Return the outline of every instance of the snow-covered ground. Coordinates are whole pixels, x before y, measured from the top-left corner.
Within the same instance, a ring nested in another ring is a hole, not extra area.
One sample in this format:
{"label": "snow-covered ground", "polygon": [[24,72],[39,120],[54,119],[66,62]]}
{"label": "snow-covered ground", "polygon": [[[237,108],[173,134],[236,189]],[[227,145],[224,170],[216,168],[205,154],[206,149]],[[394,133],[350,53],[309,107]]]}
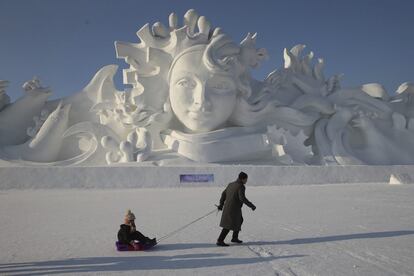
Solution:
{"label": "snow-covered ground", "polygon": [[131,208],[137,216],[137,226],[145,235],[160,237],[213,210],[223,188],[202,188],[75,190],[0,190],[0,275],[26,275],[83,274],[178,275],[414,275],[414,185],[358,184],[336,185],[247,187],[247,197],[257,205],[256,212],[244,207],[245,222],[240,237],[246,243],[225,248],[216,247],[215,242],[220,230],[218,226],[220,215],[213,214],[159,244],[154,250],[146,252],[117,252],[114,247],[117,231],[126,209]]}

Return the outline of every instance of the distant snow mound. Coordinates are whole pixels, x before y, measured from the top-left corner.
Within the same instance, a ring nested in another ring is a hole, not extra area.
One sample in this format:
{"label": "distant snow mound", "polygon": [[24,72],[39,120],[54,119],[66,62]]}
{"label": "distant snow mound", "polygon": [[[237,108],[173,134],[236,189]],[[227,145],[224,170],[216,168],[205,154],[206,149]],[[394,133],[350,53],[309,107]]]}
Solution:
{"label": "distant snow mound", "polygon": [[392,185],[410,184],[414,183],[413,179],[411,175],[407,173],[398,173],[394,174],[391,174],[390,177],[389,184]]}

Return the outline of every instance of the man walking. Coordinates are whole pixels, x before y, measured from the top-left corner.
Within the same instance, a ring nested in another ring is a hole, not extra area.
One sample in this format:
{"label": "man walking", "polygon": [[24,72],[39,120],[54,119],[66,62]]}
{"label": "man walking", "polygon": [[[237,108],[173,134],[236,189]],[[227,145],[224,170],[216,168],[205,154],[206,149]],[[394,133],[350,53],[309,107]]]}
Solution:
{"label": "man walking", "polygon": [[242,243],[238,236],[243,220],[241,209],[244,203],[254,211],[257,207],[245,197],[245,185],[247,182],[248,177],[246,173],[240,172],[238,179],[234,182],[230,183],[222,193],[219,204],[218,209],[223,211],[221,219],[220,226],[223,228],[219,237],[217,241],[217,246],[230,246],[224,242],[225,239],[230,230],[233,230],[232,243]]}

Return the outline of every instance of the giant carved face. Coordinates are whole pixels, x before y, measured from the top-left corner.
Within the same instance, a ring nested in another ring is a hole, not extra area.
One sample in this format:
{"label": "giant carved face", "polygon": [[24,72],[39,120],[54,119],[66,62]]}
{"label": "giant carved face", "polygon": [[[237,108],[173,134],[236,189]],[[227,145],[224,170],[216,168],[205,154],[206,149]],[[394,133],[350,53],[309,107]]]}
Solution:
{"label": "giant carved face", "polygon": [[187,52],[180,56],[173,65],[170,74],[170,98],[171,106],[177,118],[185,127],[194,132],[204,132],[214,130],[224,125],[232,113],[236,104],[237,90],[233,75],[221,69],[209,70],[204,63],[202,58],[204,48],[197,48],[196,50]]}

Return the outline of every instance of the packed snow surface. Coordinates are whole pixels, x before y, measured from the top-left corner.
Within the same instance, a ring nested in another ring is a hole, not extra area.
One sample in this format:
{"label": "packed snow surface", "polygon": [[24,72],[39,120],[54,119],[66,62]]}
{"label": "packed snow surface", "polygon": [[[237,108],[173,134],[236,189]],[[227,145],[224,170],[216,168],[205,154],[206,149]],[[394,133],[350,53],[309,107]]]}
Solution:
{"label": "packed snow surface", "polygon": [[106,189],[102,190],[76,189],[66,190],[0,190],[0,275],[119,275],[342,275],[414,275],[414,185],[358,184],[341,184],[337,185],[247,187],[246,195],[258,207],[254,212],[244,206],[244,222],[240,236],[245,243],[224,248],[214,245],[220,230],[219,225],[220,214],[214,213],[157,245],[153,250],[144,252],[117,252],[114,246],[117,231],[127,209],[131,208],[137,217],[136,223],[139,230],[150,237],[160,237],[213,210],[223,188]]}

